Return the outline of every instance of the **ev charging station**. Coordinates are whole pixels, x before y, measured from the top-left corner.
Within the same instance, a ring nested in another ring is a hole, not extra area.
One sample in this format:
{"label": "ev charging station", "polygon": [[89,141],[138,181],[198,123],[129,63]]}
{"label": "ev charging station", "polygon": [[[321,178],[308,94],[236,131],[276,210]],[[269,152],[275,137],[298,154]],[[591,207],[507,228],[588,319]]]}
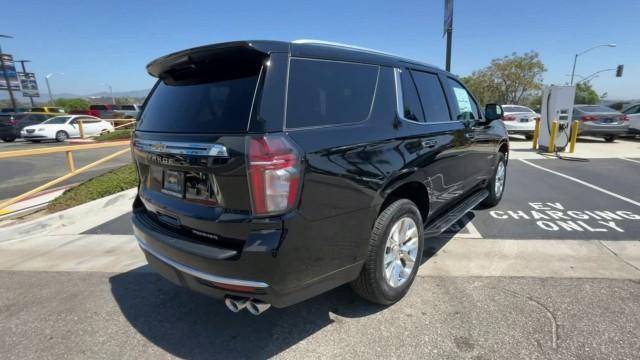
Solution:
{"label": "ev charging station", "polygon": [[555,151],[564,151],[570,139],[570,130],[572,118],[573,106],[575,98],[575,86],[560,86],[552,85],[545,88],[543,93],[541,111],[541,116],[538,139],[538,144],[541,151],[548,152],[551,143],[552,123],[554,120],[558,122],[558,127],[555,136]]}

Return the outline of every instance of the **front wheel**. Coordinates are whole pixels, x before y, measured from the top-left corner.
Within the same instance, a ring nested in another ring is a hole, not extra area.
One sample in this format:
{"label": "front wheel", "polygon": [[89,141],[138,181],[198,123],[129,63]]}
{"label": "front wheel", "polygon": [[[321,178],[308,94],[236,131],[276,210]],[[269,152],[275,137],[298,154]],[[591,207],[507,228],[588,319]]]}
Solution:
{"label": "front wheel", "polygon": [[533,134],[525,134],[524,136],[526,140],[533,140]]}
{"label": "front wheel", "polygon": [[65,131],[58,131],[56,134],[55,140],[58,142],[63,142],[68,139],[69,136],[68,135]]}
{"label": "front wheel", "polygon": [[1,139],[5,142],[13,142],[17,139],[15,138],[8,137],[4,137]]}
{"label": "front wheel", "polygon": [[497,166],[493,176],[489,182],[487,188],[489,195],[483,200],[482,205],[489,207],[495,206],[500,202],[503,195],[506,182],[506,168],[507,164],[503,153],[498,153],[498,162]]}
{"label": "front wheel", "polygon": [[612,135],[608,135],[610,136],[605,136],[604,138],[605,142],[613,142],[615,141],[617,137]]}
{"label": "front wheel", "polygon": [[421,215],[415,204],[411,201],[406,199],[400,199],[389,205],[377,218],[369,242],[368,253],[359,277],[350,284],[357,294],[372,302],[385,305],[393,304],[405,296],[415,278],[421,260],[423,248],[423,225]]}

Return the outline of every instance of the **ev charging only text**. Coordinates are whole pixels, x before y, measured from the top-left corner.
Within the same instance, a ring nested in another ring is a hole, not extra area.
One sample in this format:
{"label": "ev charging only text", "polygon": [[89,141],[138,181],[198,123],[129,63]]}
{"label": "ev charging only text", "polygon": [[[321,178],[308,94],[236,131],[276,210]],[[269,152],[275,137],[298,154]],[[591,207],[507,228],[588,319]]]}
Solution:
{"label": "ev charging only text", "polygon": [[515,211],[507,210],[498,210],[490,211],[490,214],[493,218],[503,220],[518,220],[533,221],[539,227],[547,231],[567,231],[606,232],[610,231],[617,232],[625,232],[620,223],[623,221],[636,220],[640,220],[640,215],[636,214],[632,212],[619,210],[615,211],[607,210],[577,210],[567,209],[560,203],[545,203],[529,202],[532,209]]}

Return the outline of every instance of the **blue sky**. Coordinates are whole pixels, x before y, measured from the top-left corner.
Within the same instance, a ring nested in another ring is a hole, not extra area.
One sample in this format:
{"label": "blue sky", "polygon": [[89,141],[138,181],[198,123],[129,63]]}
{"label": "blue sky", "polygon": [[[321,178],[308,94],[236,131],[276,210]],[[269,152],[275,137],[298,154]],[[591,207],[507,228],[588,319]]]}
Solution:
{"label": "blue sky", "polygon": [[[383,50],[427,62],[444,68],[445,40],[442,36],[443,0],[399,1],[352,1],[342,0],[302,1],[127,1],[115,0],[103,1],[32,0],[12,3],[10,12],[5,12],[0,27],[0,34],[11,34],[15,39],[0,39],[3,50],[18,59],[30,58],[29,70],[37,72],[41,93],[45,88],[43,76],[48,73],[65,73],[52,78],[53,93],[87,94],[106,90],[104,82],[110,83],[115,91],[139,90],[152,86],[154,80],[146,74],[145,65],[154,58],[178,50],[204,44],[243,39],[267,39],[290,40],[302,38],[330,40]],[[576,73],[585,76],[599,70],[625,64],[624,78],[615,78],[613,72],[603,74],[592,82],[598,93],[608,92],[610,98],[640,98],[640,28],[638,24],[640,1],[632,0],[534,1],[502,0],[455,0],[452,72],[463,76],[488,64],[492,58],[534,50],[538,51],[548,70],[544,76],[545,83],[563,83],[568,81],[574,54],[594,45],[614,42],[618,47],[597,49],[579,58]]]}

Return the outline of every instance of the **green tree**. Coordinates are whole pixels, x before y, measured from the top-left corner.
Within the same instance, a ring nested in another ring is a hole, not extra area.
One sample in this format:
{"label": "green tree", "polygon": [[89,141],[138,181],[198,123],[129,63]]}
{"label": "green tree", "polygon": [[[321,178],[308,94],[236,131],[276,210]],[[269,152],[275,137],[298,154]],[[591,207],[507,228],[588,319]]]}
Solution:
{"label": "green tree", "polygon": [[532,51],[519,55],[515,52],[508,56],[492,60],[488,67],[474,71],[471,76],[463,77],[462,80],[477,97],[481,103],[518,104],[522,103],[528,98],[533,96],[542,89],[542,75],[546,70],[545,66],[539,58],[538,52]]}
{"label": "green tree", "polygon": [[599,102],[600,98],[597,93],[592,87],[588,81],[580,82],[576,84],[575,104],[596,104]]}
{"label": "green tree", "polygon": [[90,105],[89,101],[81,98],[62,98],[60,99],[56,99],[55,102],[56,106],[63,107],[66,111],[77,110],[88,110]]}

